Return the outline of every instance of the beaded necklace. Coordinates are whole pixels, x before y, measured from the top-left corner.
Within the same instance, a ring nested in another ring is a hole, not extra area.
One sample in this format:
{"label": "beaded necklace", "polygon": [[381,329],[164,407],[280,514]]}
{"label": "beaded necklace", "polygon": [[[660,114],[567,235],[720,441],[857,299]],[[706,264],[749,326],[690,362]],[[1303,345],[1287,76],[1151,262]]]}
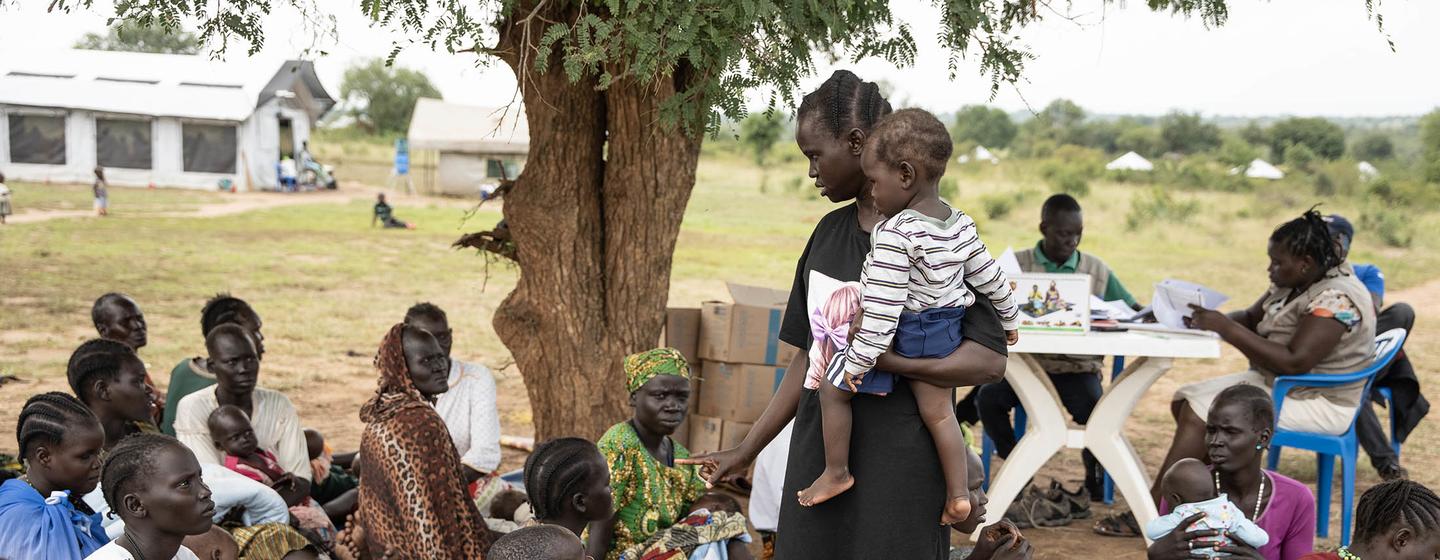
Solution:
{"label": "beaded necklace", "polygon": [[[1259,518],[1266,487],[1266,479],[1268,478],[1262,471],[1260,481],[1259,491],[1257,495],[1254,512],[1250,520],[1255,521]],[[1215,488],[1217,495],[1221,493],[1221,490],[1218,471],[1214,471],[1213,474]],[[1354,560],[1359,560],[1358,557]]]}
{"label": "beaded necklace", "polygon": [[1342,546],[1337,551],[1338,556],[1343,560],[1361,560],[1361,558],[1349,551],[1348,547]]}

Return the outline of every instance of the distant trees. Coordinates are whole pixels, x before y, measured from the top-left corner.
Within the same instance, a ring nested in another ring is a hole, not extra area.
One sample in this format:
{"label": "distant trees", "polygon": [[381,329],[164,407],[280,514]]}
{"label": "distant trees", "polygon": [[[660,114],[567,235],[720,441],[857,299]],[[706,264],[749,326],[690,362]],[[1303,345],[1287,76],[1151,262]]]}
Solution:
{"label": "distant trees", "polygon": [[376,58],[354,64],[343,75],[341,87],[341,97],[349,107],[349,111],[360,125],[378,133],[397,132],[407,129],[416,101],[422,97],[440,98],[441,94],[424,74],[415,70],[387,65],[383,59]]}
{"label": "distant trees", "polygon": [[1303,118],[1295,117],[1283,120],[1272,126],[1269,132],[1270,144],[1274,154],[1286,154],[1288,148],[1294,145],[1304,145],[1316,156],[1330,160],[1336,159],[1343,155],[1345,147],[1343,128],[1323,118]]}
{"label": "distant trees", "polygon": [[1423,171],[1426,181],[1440,183],[1440,108],[1426,115],[1420,121],[1422,159],[1424,167]]}
{"label": "distant trees", "polygon": [[1190,154],[1212,150],[1221,144],[1219,127],[1213,124],[1204,122],[1198,113],[1189,114],[1176,111],[1164,116],[1160,122],[1160,134],[1166,151]]}
{"label": "distant trees", "polygon": [[1367,135],[1358,140],[1351,149],[1355,158],[1362,160],[1372,160],[1389,159],[1394,155],[1394,147],[1392,141],[1388,135],[1376,132]]}
{"label": "distant trees", "polygon": [[1116,151],[1121,152],[1133,151],[1145,157],[1154,157],[1163,153],[1163,141],[1159,131],[1151,127],[1136,126],[1123,131],[1116,140]]}
{"label": "distant trees", "polygon": [[973,142],[994,149],[1002,149],[1008,147],[1017,135],[1018,129],[1007,113],[1002,110],[981,105],[970,105],[963,108],[957,113],[951,133],[955,142]]}
{"label": "distant trees", "polygon": [[85,33],[75,44],[73,48],[95,50],[195,55],[199,52],[200,44],[196,34],[178,30],[167,30],[163,27],[143,25],[127,20],[107,30],[104,34],[92,32]]}
{"label": "distant trees", "polygon": [[767,157],[773,146],[779,139],[783,131],[783,124],[778,114],[771,112],[750,113],[740,124],[740,140],[752,153],[754,160],[757,165],[763,166]]}
{"label": "distant trees", "polygon": [[1241,137],[1227,136],[1223,141],[1217,154],[1217,159],[1232,167],[1245,167],[1260,156],[1259,150],[1251,143]]}

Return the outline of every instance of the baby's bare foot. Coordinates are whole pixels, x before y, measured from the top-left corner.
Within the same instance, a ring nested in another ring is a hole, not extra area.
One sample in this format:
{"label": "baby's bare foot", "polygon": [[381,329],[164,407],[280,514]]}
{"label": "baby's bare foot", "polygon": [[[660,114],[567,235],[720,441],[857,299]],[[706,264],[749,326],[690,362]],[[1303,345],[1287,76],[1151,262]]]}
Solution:
{"label": "baby's bare foot", "polygon": [[847,470],[832,472],[828,469],[814,481],[810,487],[798,492],[798,500],[803,506],[810,507],[824,502],[850,489],[854,484],[854,479]]}

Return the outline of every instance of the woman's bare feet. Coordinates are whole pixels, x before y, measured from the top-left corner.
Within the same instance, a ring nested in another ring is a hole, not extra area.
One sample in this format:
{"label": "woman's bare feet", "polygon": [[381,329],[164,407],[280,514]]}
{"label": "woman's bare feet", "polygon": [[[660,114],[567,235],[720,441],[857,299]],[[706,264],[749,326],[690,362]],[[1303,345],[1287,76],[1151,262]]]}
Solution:
{"label": "woman's bare feet", "polygon": [[947,502],[942,516],[941,525],[950,525],[961,522],[968,518],[972,508],[968,494],[951,498]]}
{"label": "woman's bare feet", "polygon": [[833,470],[827,469],[807,488],[798,493],[798,500],[801,505],[808,507],[822,503],[850,489],[854,484],[853,476],[845,469]]}

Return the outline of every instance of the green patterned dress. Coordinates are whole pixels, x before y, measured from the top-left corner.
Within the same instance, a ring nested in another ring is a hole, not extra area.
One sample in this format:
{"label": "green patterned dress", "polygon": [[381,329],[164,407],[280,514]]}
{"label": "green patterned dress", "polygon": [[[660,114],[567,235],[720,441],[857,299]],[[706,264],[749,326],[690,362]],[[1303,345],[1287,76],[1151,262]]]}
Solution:
{"label": "green patterned dress", "polygon": [[[688,507],[704,493],[705,485],[694,466],[665,466],[648,453],[630,422],[622,422],[611,427],[597,443],[609,464],[614,502],[617,517],[612,544],[605,560],[616,560],[623,551],[632,546],[642,543],[655,533],[668,527],[689,514]],[[674,459],[688,458],[690,454],[683,446],[671,440]]]}

